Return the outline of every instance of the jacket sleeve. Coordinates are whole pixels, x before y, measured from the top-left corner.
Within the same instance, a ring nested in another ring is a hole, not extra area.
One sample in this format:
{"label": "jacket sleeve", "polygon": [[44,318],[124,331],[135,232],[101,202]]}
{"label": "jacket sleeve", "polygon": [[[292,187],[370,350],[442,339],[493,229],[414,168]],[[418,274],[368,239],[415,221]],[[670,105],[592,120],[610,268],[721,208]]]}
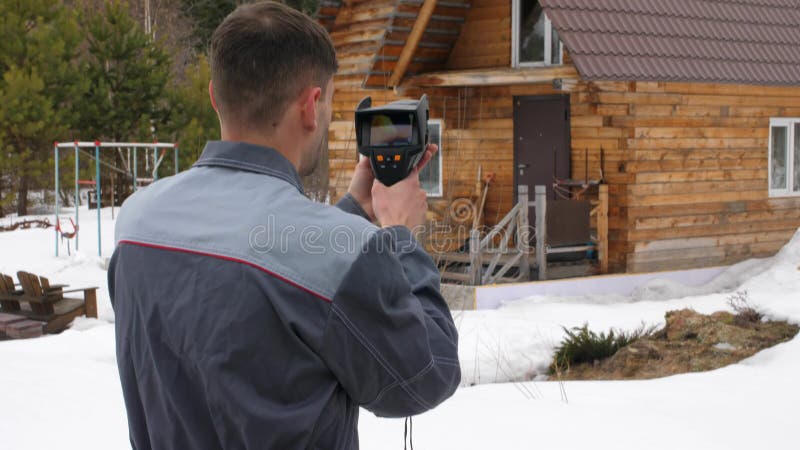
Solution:
{"label": "jacket sleeve", "polygon": [[460,382],[457,331],[448,308],[439,291],[440,275],[432,260],[404,226],[377,230],[364,246],[361,253],[350,268],[333,299],[321,347],[322,357],[352,399],[378,416],[399,417],[418,414],[431,409],[452,395]]}
{"label": "jacket sleeve", "polygon": [[350,193],[348,193],[337,202],[335,206],[345,212],[356,215],[365,219],[371,222],[371,220],[367,214],[361,206]]}

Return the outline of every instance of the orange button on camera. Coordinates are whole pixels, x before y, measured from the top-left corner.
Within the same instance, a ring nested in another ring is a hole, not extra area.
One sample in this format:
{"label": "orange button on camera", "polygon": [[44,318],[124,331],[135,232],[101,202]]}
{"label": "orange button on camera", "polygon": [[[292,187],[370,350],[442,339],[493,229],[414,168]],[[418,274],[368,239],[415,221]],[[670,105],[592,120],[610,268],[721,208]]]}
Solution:
{"label": "orange button on camera", "polygon": [[394,155],[394,161],[400,161],[401,159],[401,155],[397,154],[398,155]]}
{"label": "orange button on camera", "polygon": [[381,162],[385,160],[384,159],[383,155],[377,155],[377,161]]}

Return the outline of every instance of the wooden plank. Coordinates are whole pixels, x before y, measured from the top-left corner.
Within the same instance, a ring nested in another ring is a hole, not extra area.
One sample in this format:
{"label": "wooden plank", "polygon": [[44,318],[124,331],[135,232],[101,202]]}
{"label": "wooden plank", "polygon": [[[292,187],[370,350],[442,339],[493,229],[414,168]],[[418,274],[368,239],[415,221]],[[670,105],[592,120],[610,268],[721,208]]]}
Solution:
{"label": "wooden plank", "polygon": [[722,236],[698,237],[669,239],[635,243],[633,248],[635,253],[671,251],[679,250],[683,251],[696,248],[709,248],[734,245],[754,245],[769,242],[787,242],[794,233],[795,230],[781,230],[762,233],[742,233],[734,235]]}
{"label": "wooden plank", "polygon": [[625,116],[615,116],[610,118],[609,126],[626,128],[627,127],[769,127],[769,118],[749,117],[750,118],[724,117],[647,117]]}
{"label": "wooden plank", "polygon": [[505,55],[506,53],[510,53],[510,46],[509,50],[500,54],[494,55],[464,56],[455,55],[448,60],[447,66],[451,69],[483,69],[508,67],[510,64],[510,57]]}
{"label": "wooden plank", "polygon": [[635,138],[662,138],[666,139],[689,138],[720,138],[724,139],[737,138],[759,138],[764,139],[769,137],[769,131],[768,127],[760,128],[720,127],[716,128],[710,127],[700,127],[696,128],[688,127],[639,127],[635,129]]}
{"label": "wooden plank", "polygon": [[89,318],[98,318],[98,314],[96,296],[96,289],[86,289],[84,292],[84,306],[85,316]]}
{"label": "wooden plank", "polygon": [[597,213],[597,223],[598,255],[601,273],[608,273],[608,264],[609,260],[608,249],[608,204],[609,198],[608,189],[608,185],[603,184],[599,186],[599,193],[598,197],[599,201]]}
{"label": "wooden plank", "polygon": [[469,259],[470,267],[470,281],[472,285],[482,285],[482,264],[481,257],[480,236],[480,232],[474,228],[470,233],[469,241],[470,247]]}
{"label": "wooden plank", "polygon": [[730,95],[753,96],[766,96],[785,97],[789,96],[800,97],[800,87],[789,87],[767,86],[724,84],[707,83],[647,82],[636,82],[636,92],[660,93],[695,94]]}
{"label": "wooden plank", "polygon": [[[452,20],[455,19],[463,19],[469,10],[469,8],[463,7],[456,5],[451,5],[446,2],[438,4],[434,3],[429,14]],[[404,3],[402,1],[398,7],[398,12],[417,15],[417,14],[421,15],[427,1],[423,1],[421,6],[413,3]]]}
{"label": "wooden plank", "polygon": [[638,218],[633,221],[634,228],[638,230],[701,226],[755,222],[796,220],[800,227],[800,209],[790,208],[792,209],[780,209],[765,211],[756,211],[733,213],[727,211],[707,214],[679,215],[674,215],[662,217],[656,217]]}
{"label": "wooden plank", "polygon": [[14,323],[20,322],[21,321],[26,320],[25,317],[16,314],[0,313],[0,335],[6,332],[7,327]]}
{"label": "wooden plank", "polygon": [[536,214],[535,219],[535,237],[536,239],[535,252],[538,271],[538,280],[547,280],[547,271],[546,238],[547,234],[546,223],[547,209],[546,191],[545,186],[537,186],[535,188],[535,208]]}
{"label": "wooden plank", "polygon": [[597,104],[596,114],[601,116],[605,115],[612,116],[616,115],[619,116],[625,116],[631,113],[631,109],[630,109],[628,104]]}
{"label": "wooden plank", "polygon": [[633,229],[629,230],[629,238],[630,242],[641,241],[647,241],[696,238],[705,238],[721,242],[726,238],[735,238],[735,236],[750,233],[762,233],[766,235],[770,232],[783,232],[787,230],[796,231],[800,223],[797,219],[786,219],[761,222],[746,222],[731,224],[719,224],[677,228],[664,228],[643,230]]}
{"label": "wooden plank", "polygon": [[791,210],[797,210],[800,206],[800,197],[788,197],[786,198],[767,198],[751,201],[717,202],[707,202],[688,205],[645,206],[639,205],[632,206],[627,209],[628,217],[632,220],[640,218],[680,216],[698,214],[717,214],[724,213],[729,215],[734,213]]}
{"label": "wooden plank", "polygon": [[570,124],[573,129],[583,127],[590,127],[594,128],[603,127],[603,116],[594,115],[592,116],[574,116],[570,118]]}
{"label": "wooden plank", "polygon": [[628,193],[635,196],[659,195],[668,194],[695,194],[708,193],[709,200],[714,198],[717,193],[736,191],[744,191],[763,190],[765,193],[767,189],[767,182],[766,178],[754,180],[752,179],[745,180],[723,181],[687,181],[678,183],[674,182],[656,183],[639,183],[631,185],[628,189]]}
{"label": "wooden plank", "polygon": [[470,70],[442,72],[437,72],[411,77],[403,83],[401,87],[448,86],[485,86],[510,85],[551,82],[556,78],[577,79],[577,72],[573,66],[557,66],[551,67],[516,69]]}
{"label": "wooden plank", "polygon": [[715,170],[711,169],[705,170],[681,171],[669,171],[663,170],[655,172],[641,172],[635,173],[635,181],[638,183],[653,183],[676,182],[699,181],[747,180],[766,180],[767,172],[767,168],[761,168],[757,169],[727,170]]}
{"label": "wooden plank", "polygon": [[6,325],[4,332],[7,336],[13,339],[20,339],[33,338],[42,336],[44,329],[44,323],[37,321],[24,319],[22,320],[13,322]]}
{"label": "wooden plank", "polygon": [[670,94],[652,94],[632,92],[599,92],[595,94],[598,102],[603,103],[614,103],[635,104],[643,106],[662,105],[672,105],[681,104],[684,97],[680,95]]}
{"label": "wooden plank", "polygon": [[720,95],[688,95],[682,97],[681,103],[685,105],[713,106],[715,105],[732,107],[735,106],[757,106],[796,107],[800,98],[796,97],[778,96],[780,97],[762,96]]}

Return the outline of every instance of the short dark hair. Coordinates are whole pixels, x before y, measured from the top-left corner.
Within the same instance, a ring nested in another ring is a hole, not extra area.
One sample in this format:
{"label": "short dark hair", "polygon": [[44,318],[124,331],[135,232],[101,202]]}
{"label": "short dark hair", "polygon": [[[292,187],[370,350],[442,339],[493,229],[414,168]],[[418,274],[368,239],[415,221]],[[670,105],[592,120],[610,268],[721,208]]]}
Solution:
{"label": "short dark hair", "polygon": [[235,121],[251,127],[277,124],[294,98],[307,86],[319,86],[324,90],[338,67],[335,50],[330,36],[322,26],[306,15],[279,2],[267,1],[240,6],[223,20],[211,37],[210,59],[213,90],[219,113],[223,121]]}

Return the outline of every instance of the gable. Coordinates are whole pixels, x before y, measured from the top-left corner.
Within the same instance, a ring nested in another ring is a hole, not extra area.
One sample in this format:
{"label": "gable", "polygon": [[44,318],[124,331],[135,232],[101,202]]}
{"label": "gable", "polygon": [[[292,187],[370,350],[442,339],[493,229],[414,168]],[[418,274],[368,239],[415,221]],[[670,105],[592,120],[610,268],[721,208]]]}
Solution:
{"label": "gable", "polygon": [[345,0],[339,8],[330,30],[339,58],[340,70],[337,76],[337,83],[341,86],[384,88],[396,86],[402,77],[444,68],[457,39],[470,6],[470,0],[452,0],[432,2],[428,0]]}

